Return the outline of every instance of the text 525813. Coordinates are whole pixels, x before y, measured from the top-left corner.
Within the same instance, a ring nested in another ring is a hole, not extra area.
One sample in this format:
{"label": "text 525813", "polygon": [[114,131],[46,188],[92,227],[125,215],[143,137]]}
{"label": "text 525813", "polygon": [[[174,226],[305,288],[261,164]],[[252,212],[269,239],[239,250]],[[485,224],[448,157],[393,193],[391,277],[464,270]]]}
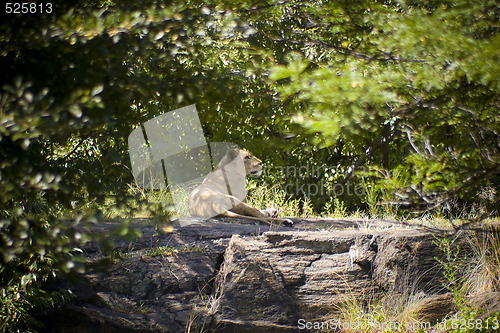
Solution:
{"label": "text 525813", "polygon": [[10,14],[27,14],[48,13],[52,13],[53,9],[52,3],[49,2],[45,3],[5,3],[5,13]]}

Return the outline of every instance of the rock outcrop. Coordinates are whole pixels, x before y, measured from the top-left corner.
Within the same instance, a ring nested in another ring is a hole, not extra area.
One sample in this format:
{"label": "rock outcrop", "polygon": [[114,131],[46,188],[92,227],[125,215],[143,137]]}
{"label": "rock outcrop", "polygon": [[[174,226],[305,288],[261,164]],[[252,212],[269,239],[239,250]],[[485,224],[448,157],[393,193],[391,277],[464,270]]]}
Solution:
{"label": "rock outcrop", "polygon": [[[335,317],[347,302],[369,303],[377,295],[384,295],[383,303],[393,307],[403,306],[410,293],[424,295],[440,295],[445,293],[442,287],[443,275],[434,257],[442,255],[434,243],[434,237],[429,233],[416,230],[395,230],[391,227],[372,232],[359,230],[355,222],[326,220],[316,221],[296,221],[296,228],[233,223],[213,219],[183,227],[176,227],[173,232],[158,235],[154,226],[138,222],[133,226],[142,232],[142,237],[131,242],[116,238],[114,248],[119,258],[106,265],[101,265],[103,256],[97,243],[89,243],[84,249],[90,258],[89,270],[78,283],[71,285],[75,297],[73,301],[40,317],[46,332],[183,332],[188,331],[247,332],[298,332],[298,321]],[[117,224],[105,223],[94,231],[106,233]],[[314,228],[315,224],[336,226],[327,230]]]}

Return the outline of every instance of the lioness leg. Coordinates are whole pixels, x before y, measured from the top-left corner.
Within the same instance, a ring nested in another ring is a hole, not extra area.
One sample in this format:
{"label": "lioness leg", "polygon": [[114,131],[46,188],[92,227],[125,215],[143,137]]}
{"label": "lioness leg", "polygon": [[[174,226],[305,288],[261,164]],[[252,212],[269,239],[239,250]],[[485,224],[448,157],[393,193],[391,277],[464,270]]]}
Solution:
{"label": "lioness leg", "polygon": [[254,220],[270,224],[274,223],[273,222],[291,226],[293,225],[293,221],[286,219],[274,218],[271,214],[275,215],[275,210],[267,210],[261,211],[243,202],[241,202],[234,206],[231,210],[221,214],[222,216],[240,218]]}
{"label": "lioness leg", "polygon": [[244,202],[240,202],[232,208],[231,207],[230,211],[242,215],[264,218],[271,217],[263,212],[249,205]]}
{"label": "lioness leg", "polygon": [[267,224],[271,224],[273,219],[269,218],[249,216],[245,216],[231,211],[227,211],[223,213],[218,216],[224,217],[239,218],[253,220],[266,223]]}

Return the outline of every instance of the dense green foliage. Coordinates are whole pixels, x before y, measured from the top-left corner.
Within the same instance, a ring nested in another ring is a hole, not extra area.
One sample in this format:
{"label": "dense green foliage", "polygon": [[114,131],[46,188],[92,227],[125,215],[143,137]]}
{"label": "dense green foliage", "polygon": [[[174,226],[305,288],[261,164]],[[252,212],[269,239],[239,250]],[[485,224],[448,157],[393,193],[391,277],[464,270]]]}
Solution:
{"label": "dense green foliage", "polygon": [[[329,31],[343,39],[333,40],[328,36],[321,37],[310,55],[297,55],[291,58],[288,64],[274,68],[272,78],[282,83],[280,90],[285,97],[290,96],[304,109],[293,118],[311,133],[320,133],[317,143],[337,148],[344,166],[360,167],[368,165],[374,174],[384,179],[379,185],[398,194],[393,200],[409,205],[419,203],[436,207],[452,199],[474,199],[479,192],[489,184],[497,188],[499,179],[499,133],[500,128],[499,95],[499,52],[500,42],[498,26],[500,11],[496,3],[489,1],[432,1],[415,4],[393,3],[371,3],[370,8],[353,14],[356,9],[317,7],[308,11],[309,20],[316,23],[322,32]],[[348,33],[339,32],[342,17],[355,27]],[[335,17],[335,22],[324,22],[323,17]]]}
{"label": "dense green foliage", "polygon": [[[0,261],[0,331],[15,331],[23,328],[31,308],[38,304],[51,305],[58,296],[44,294],[40,284],[47,278],[84,269],[77,244],[93,236],[78,231],[77,225],[95,222],[109,209],[118,209],[123,217],[133,216],[136,209],[145,209],[140,197],[129,191],[132,180],[126,142],[129,133],[139,124],[169,110],[195,103],[208,140],[236,142],[266,160],[268,176],[261,181],[280,187],[291,197],[305,200],[318,212],[334,201],[342,204],[342,209],[370,208],[382,197],[388,203],[413,207],[439,207],[454,200],[468,206],[487,201],[486,214],[497,209],[496,191],[500,182],[499,18],[500,10],[495,1],[431,1],[417,2],[365,1],[192,1],[166,2],[150,0],[137,2],[121,1],[79,1],[54,5],[52,13],[8,14],[2,9],[0,24]],[[161,204],[147,208],[162,217],[168,208]],[[117,232],[123,235],[130,233],[125,223]],[[365,191],[352,190],[361,183]],[[344,186],[341,194],[335,184]]]}

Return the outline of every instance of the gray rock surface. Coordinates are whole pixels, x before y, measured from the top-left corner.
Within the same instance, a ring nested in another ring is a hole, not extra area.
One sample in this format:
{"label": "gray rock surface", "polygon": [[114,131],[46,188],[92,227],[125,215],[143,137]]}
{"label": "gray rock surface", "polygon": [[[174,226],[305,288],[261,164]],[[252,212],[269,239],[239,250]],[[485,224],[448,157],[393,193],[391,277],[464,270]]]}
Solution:
{"label": "gray rock surface", "polygon": [[500,292],[486,292],[474,295],[470,297],[469,302],[473,307],[481,309],[486,309],[486,311],[478,315],[478,319],[479,318],[484,320],[488,318],[491,313],[500,313]]}
{"label": "gray rock surface", "polygon": [[[354,298],[361,302],[369,302],[375,292],[384,292],[387,305],[396,306],[409,290],[430,295],[443,294],[441,273],[435,259],[441,253],[433,243],[434,238],[430,233],[414,230],[395,231],[390,224],[379,224],[386,230],[373,231],[357,228],[357,222],[330,220],[295,220],[296,228],[280,227],[213,219],[183,227],[175,227],[173,233],[158,233],[152,224],[137,222],[132,226],[141,231],[142,237],[131,242],[117,238],[114,242],[115,251],[121,255],[104,265],[102,252],[96,243],[88,243],[85,249],[90,261],[89,269],[76,284],[70,285],[76,296],[73,302],[41,316],[45,332],[174,332],[197,331],[236,332],[296,332],[299,319],[333,318],[345,300]],[[104,223],[94,228],[93,232],[108,233],[117,223]],[[164,250],[152,252],[157,246]]]}

